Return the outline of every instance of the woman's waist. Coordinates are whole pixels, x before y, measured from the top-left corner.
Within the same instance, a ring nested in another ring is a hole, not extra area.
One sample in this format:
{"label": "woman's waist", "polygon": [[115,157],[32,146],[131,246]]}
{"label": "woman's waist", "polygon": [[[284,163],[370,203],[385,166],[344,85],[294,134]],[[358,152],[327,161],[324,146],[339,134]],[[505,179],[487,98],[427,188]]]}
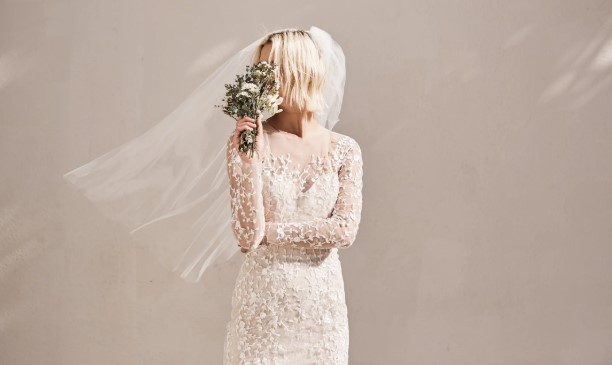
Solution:
{"label": "woman's waist", "polygon": [[298,262],[319,263],[331,260],[338,260],[338,248],[326,248],[324,249],[296,247],[287,245],[263,244],[252,250],[247,253],[247,257],[257,260],[269,260],[285,262]]}

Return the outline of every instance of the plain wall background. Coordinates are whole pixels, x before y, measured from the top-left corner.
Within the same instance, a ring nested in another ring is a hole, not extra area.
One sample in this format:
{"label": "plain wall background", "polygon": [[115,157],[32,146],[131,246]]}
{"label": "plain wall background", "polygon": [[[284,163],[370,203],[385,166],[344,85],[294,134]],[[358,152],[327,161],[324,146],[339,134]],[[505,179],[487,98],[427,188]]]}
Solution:
{"label": "plain wall background", "polygon": [[221,61],[264,33],[278,28],[319,26],[339,41],[346,54],[348,72],[343,110],[336,130],[359,141],[364,157],[364,214],[356,243],[341,253],[350,318],[350,364],[365,364],[504,364],[612,364],[612,1],[600,0],[438,1],[230,2],[134,0],[4,1],[0,3],[0,333],[0,365],[59,364],[220,364],[233,284],[244,256],[239,256],[207,281],[192,285],[161,269],[151,256],[133,245],[128,234],[107,219],[62,180],[62,175],[148,129],[180,103]]}

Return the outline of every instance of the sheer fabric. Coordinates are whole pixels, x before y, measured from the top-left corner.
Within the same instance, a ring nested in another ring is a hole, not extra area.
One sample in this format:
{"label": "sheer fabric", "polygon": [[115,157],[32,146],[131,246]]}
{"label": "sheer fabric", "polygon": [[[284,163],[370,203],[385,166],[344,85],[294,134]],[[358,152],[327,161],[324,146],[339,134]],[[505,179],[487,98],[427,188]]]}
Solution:
{"label": "sheer fabric", "polygon": [[348,322],[343,279],[338,250],[350,247],[355,240],[361,217],[363,164],[359,145],[353,138],[322,128],[318,134],[302,139],[292,134],[277,130],[264,121],[263,130],[265,151],[260,159],[245,164],[231,144],[231,136],[227,142],[226,157],[231,199],[232,229],[240,246],[249,249],[239,272],[233,293],[231,318],[228,323],[224,352],[224,364],[348,364]]}
{"label": "sheer fabric", "polygon": [[[101,210],[104,215],[128,229],[135,241],[152,253],[164,267],[180,275],[181,279],[193,283],[199,282],[208,268],[225,262],[240,251],[234,246],[235,238],[230,225],[230,202],[226,177],[225,136],[229,131],[230,123],[220,122],[226,117],[219,108],[213,107],[223,99],[225,91],[224,85],[234,82],[236,75],[243,74],[247,65],[252,65],[255,52],[270,33],[257,39],[230,57],[216,69],[184,100],[174,110],[145,132],[63,175],[65,179]],[[345,57],[342,48],[326,31],[312,25],[307,32],[315,43],[325,64],[326,75],[323,91],[326,106],[316,113],[317,122],[331,131],[339,120],[346,77]],[[274,31],[278,32],[292,29],[288,28]]]}

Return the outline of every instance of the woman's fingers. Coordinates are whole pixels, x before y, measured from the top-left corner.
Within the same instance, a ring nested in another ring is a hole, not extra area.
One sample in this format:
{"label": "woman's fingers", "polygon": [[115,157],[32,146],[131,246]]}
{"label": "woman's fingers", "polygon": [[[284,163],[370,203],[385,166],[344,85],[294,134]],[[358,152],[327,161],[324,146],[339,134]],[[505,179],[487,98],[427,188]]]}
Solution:
{"label": "woman's fingers", "polygon": [[241,131],[246,129],[250,130],[253,129],[253,128],[247,125],[239,125],[237,128],[237,130]]}
{"label": "woman's fingers", "polygon": [[244,116],[246,117],[243,117],[237,120],[237,122],[241,123],[246,122],[253,122],[254,124],[255,120],[255,119],[248,117]]}
{"label": "woman's fingers", "polygon": [[[241,118],[236,120],[236,126],[232,140],[233,147],[236,147],[238,143],[239,137],[242,131],[247,130],[251,130],[257,127],[258,125],[261,126],[261,122],[260,117],[256,120],[245,116]],[[261,127],[258,130],[258,136],[261,135]]]}
{"label": "woman's fingers", "polygon": [[254,127],[255,125],[256,127],[256,123],[254,122],[253,122],[246,120],[242,120],[244,121],[240,121],[236,124],[239,125],[250,125]]}
{"label": "woman's fingers", "polygon": [[257,124],[255,122],[252,118],[244,117],[238,120],[237,121],[237,126],[247,125],[253,127],[251,128],[255,128]]}

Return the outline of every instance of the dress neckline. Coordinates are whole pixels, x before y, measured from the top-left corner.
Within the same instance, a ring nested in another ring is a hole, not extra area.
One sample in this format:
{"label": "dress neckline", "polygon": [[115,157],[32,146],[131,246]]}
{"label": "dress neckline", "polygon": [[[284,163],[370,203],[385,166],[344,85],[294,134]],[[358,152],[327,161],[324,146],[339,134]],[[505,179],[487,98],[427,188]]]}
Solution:
{"label": "dress neckline", "polygon": [[[272,153],[267,132],[263,133],[265,140],[265,154],[264,159],[269,161],[274,168],[280,168],[295,176],[302,176],[309,170],[313,172],[319,170],[320,172],[324,172],[330,170],[335,148],[333,141],[332,131],[328,130],[328,144],[327,153],[323,155],[311,153],[309,159],[303,164],[297,163],[291,168],[288,166],[293,164],[291,153],[288,152],[283,154],[276,155]],[[279,130],[270,125],[268,125],[272,130],[287,133]],[[276,166],[276,162],[280,163],[280,167]],[[266,123],[262,123],[263,126],[268,124]]]}
{"label": "dress neckline", "polygon": [[[304,139],[292,133],[285,131],[279,129],[275,127],[271,124],[266,121],[267,122],[262,123],[262,125],[264,125],[268,126],[274,131],[280,133],[284,135],[289,135],[294,138]],[[326,129],[325,127],[324,129]]]}

